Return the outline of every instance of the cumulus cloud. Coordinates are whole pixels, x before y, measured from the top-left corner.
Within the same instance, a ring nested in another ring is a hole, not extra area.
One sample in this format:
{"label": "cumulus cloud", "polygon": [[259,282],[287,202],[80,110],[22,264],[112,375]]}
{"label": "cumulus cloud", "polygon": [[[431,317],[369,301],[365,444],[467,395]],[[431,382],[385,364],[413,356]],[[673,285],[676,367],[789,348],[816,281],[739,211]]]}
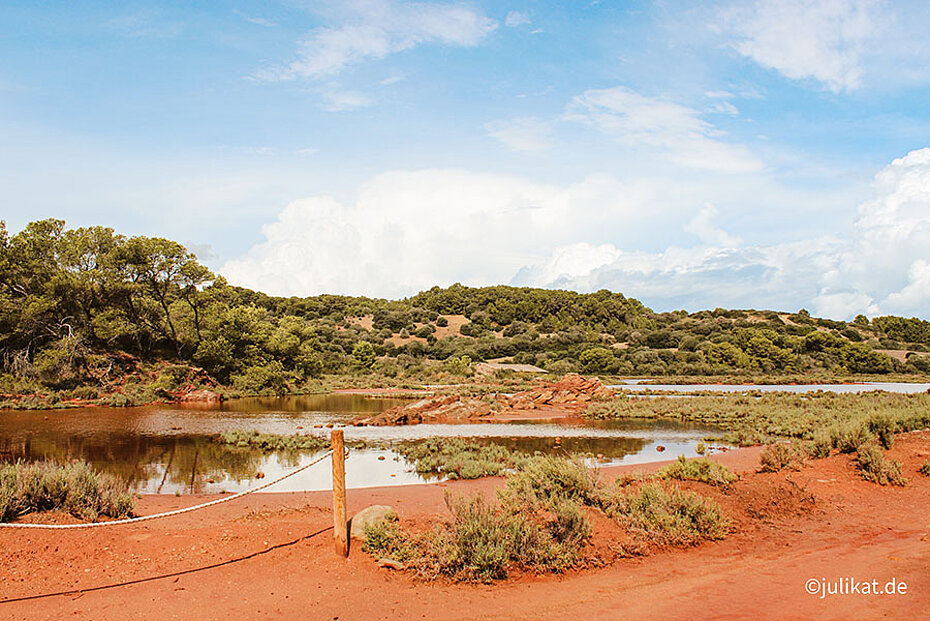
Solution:
{"label": "cumulus cloud", "polygon": [[391,54],[411,49],[423,44],[435,44],[468,47],[475,46],[497,28],[497,23],[474,6],[460,3],[446,4],[419,2],[401,2],[394,0],[370,0],[344,3],[343,9],[349,11],[344,23],[337,26],[318,28],[307,34],[298,44],[296,58],[285,66],[259,72],[257,77],[270,80],[302,78],[318,78],[337,75],[347,68],[365,61],[382,59]]}
{"label": "cumulus cloud", "polygon": [[714,221],[719,214],[718,209],[710,203],[701,208],[698,212],[685,227],[686,231],[692,233],[698,237],[704,244],[722,247],[734,247],[740,245],[741,239],[732,236],[722,229],[716,226]]}
{"label": "cumulus cloud", "polygon": [[355,200],[345,205],[323,195],[292,202],[279,215],[277,221],[263,227],[264,242],[252,248],[245,257],[227,262],[220,270],[231,282],[282,295],[302,295],[326,292],[394,297],[408,295],[437,284],[446,285],[458,281],[476,285],[507,283],[521,267],[542,262],[551,250],[566,240],[581,240],[617,221],[635,221],[638,190],[604,176],[592,176],[572,185],[562,186],[535,183],[516,177],[452,170],[396,171],[379,175],[361,187]]}
{"label": "cumulus cloud", "polygon": [[490,135],[512,150],[517,151],[536,151],[545,149],[550,146],[550,126],[547,122],[534,118],[520,118],[508,121],[497,121],[486,123],[485,128]]}
{"label": "cumulus cloud", "polygon": [[723,132],[700,117],[700,111],[658,98],[647,97],[625,87],[619,86],[612,88],[586,91],[572,100],[566,118],[583,122],[631,147],[655,150],[674,163],[697,169],[731,173],[757,172],[763,165],[745,146],[725,142]]}
{"label": "cumulus cloud", "polygon": [[886,4],[883,0],[755,0],[750,2],[741,2],[727,10],[724,21],[735,38],[734,48],[741,54],[766,68],[775,70],[789,78],[798,80],[809,79],[815,80],[834,92],[855,90],[862,85],[864,57],[869,43],[881,29],[880,13]]}
{"label": "cumulus cloud", "polygon": [[[655,192],[604,176],[592,176],[567,186],[535,183],[520,178],[455,170],[398,171],[377,176],[361,187],[355,200],[346,204],[324,195],[293,202],[280,213],[276,221],[263,227],[265,241],[219,269],[231,282],[282,295],[306,295],[324,292],[399,297],[433,286],[461,282],[474,285],[503,283],[591,291],[606,288],[636,297],[658,310],[734,307],[794,310],[803,307],[825,316],[838,318],[885,313],[930,316],[930,149],[923,149],[896,160],[876,174],[873,197],[849,213],[849,236],[822,235],[784,243],[749,244],[726,231],[718,208],[709,203],[691,209],[687,217],[659,200]],[[666,241],[661,250],[648,250],[644,244]],[[698,240],[687,246],[687,232]]]}
{"label": "cumulus cloud", "polygon": [[[857,314],[912,314],[930,317],[930,149],[922,149],[895,160],[876,175],[874,198],[860,205],[850,238],[842,239],[825,236],[798,242],[747,247],[713,224],[715,208],[706,206],[684,227],[700,237],[702,245],[690,248],[671,247],[660,253],[626,252],[614,247],[599,247],[595,253],[580,245],[558,247],[545,262],[521,271],[520,284],[588,290],[607,288],[639,297],[659,308],[704,308],[716,306],[759,307],[793,310],[805,306],[827,317],[850,318]],[[586,272],[559,269],[564,257],[584,254],[592,268]]]}

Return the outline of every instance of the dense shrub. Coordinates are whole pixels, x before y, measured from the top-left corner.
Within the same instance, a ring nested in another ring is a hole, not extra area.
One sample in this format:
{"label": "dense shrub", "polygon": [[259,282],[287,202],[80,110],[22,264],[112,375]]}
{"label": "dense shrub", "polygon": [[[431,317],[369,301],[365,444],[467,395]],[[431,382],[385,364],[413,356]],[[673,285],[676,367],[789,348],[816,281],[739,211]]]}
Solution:
{"label": "dense shrub", "polygon": [[864,478],[882,485],[889,485],[904,486],[908,481],[902,475],[900,463],[894,460],[887,460],[879,447],[872,445],[867,445],[859,448],[857,459],[857,464],[861,474]]}
{"label": "dense shrub", "polygon": [[242,431],[234,430],[223,432],[219,437],[220,441],[225,444],[244,448],[248,447],[270,452],[275,451],[318,450],[330,446],[330,439],[321,436],[296,434],[290,435],[265,434],[257,431]]}
{"label": "dense shrub", "polygon": [[798,469],[802,466],[808,453],[800,445],[793,443],[777,443],[765,447],[762,452],[760,458],[760,472],[777,472],[786,468]]}
{"label": "dense shrub", "polygon": [[489,476],[496,476],[525,462],[527,456],[521,452],[511,450],[496,444],[485,445],[458,438],[431,438],[423,441],[404,443],[397,447],[398,452],[407,460],[413,462],[415,471],[421,474],[432,474],[447,477],[451,479],[473,479]]}
{"label": "dense shrub", "polygon": [[130,515],[134,504],[133,496],[128,492],[127,485],[112,475],[97,472],[85,463],[80,462],[64,465],[48,462],[27,463],[18,462],[0,466],[0,521],[9,521],[30,512],[61,510],[83,519],[93,521],[100,517],[124,518]]}
{"label": "dense shrub", "polygon": [[644,483],[636,489],[627,490],[615,496],[606,508],[608,514],[624,523],[638,535],[640,544],[679,545],[693,545],[702,540],[724,538],[730,527],[730,523],[715,503],[692,492],[684,491],[675,486],[658,483]]}
{"label": "dense shrub", "polygon": [[657,473],[658,477],[667,479],[690,480],[703,482],[718,486],[727,486],[738,478],[730,469],[723,465],[706,458],[701,458],[689,460],[680,455],[676,461],[660,469]]}

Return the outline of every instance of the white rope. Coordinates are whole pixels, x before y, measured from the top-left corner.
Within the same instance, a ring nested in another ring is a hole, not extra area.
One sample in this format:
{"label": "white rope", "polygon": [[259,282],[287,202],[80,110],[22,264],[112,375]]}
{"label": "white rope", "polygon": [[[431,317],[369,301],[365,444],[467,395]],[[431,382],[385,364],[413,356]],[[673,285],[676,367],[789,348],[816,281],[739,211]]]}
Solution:
{"label": "white rope", "polygon": [[75,529],[117,525],[121,524],[134,523],[177,515],[228,502],[246,495],[262,490],[299,473],[322,461],[333,453],[329,451],[309,463],[278,478],[256,487],[235,494],[230,496],[189,507],[162,513],[112,521],[62,525],[50,524],[15,523],[0,523],[0,528],[64,529]]}

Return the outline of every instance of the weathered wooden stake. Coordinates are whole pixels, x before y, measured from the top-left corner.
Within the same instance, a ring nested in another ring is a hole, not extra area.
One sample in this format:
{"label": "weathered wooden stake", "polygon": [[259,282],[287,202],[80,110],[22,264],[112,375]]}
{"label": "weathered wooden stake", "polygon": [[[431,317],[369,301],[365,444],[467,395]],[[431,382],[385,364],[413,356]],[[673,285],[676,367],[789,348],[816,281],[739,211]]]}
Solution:
{"label": "weathered wooden stake", "polygon": [[344,557],[348,556],[348,545],[345,470],[344,434],[342,429],[334,429],[331,434],[332,448],[333,498],[334,528],[335,549],[338,554]]}

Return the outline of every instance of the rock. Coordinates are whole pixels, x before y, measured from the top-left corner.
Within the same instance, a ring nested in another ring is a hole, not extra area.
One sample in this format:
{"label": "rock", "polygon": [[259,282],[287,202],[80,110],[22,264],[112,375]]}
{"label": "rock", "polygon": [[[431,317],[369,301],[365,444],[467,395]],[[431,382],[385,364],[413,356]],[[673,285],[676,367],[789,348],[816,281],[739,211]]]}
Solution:
{"label": "rock", "polygon": [[182,402],[189,402],[212,403],[223,401],[223,397],[219,394],[213,391],[206,389],[197,389],[180,396],[179,400]]}
{"label": "rock", "polygon": [[665,447],[662,445],[657,445],[656,447],[656,451],[659,452],[663,452],[665,451]]}
{"label": "rock", "polygon": [[396,521],[397,517],[396,513],[392,507],[387,505],[372,505],[360,511],[353,516],[349,522],[349,537],[365,541],[365,527],[368,525],[374,525],[384,521]]}
{"label": "rock", "polygon": [[615,394],[597,379],[588,379],[576,374],[568,374],[557,382],[544,384],[531,390],[518,393],[508,399],[504,397],[508,406],[514,409],[536,409],[555,406],[568,407],[581,407],[593,400],[610,398]]}
{"label": "rock", "polygon": [[515,410],[529,410],[550,408],[581,409],[592,401],[611,398],[615,394],[597,379],[588,379],[576,374],[568,374],[557,382],[544,383],[530,391],[525,391],[512,396],[494,395],[493,404],[483,399],[451,395],[439,396],[422,399],[413,403],[395,407],[373,416],[355,421],[356,425],[386,426],[444,422],[462,422],[490,415],[496,409],[507,408]]}
{"label": "rock", "polygon": [[397,570],[401,570],[405,569],[405,565],[402,562],[387,558],[379,559],[378,564],[381,567]]}

